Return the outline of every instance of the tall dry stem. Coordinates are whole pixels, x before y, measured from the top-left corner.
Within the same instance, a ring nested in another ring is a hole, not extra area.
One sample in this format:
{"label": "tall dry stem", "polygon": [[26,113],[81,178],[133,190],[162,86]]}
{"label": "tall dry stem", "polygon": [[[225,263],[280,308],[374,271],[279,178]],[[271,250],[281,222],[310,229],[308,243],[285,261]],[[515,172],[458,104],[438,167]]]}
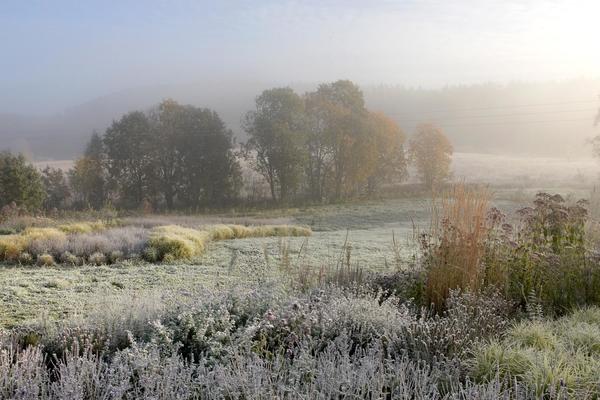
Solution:
{"label": "tall dry stem", "polygon": [[462,183],[455,185],[439,199],[432,199],[432,221],[430,234],[423,238],[422,244],[426,257],[427,275],[426,294],[429,301],[438,307],[443,307],[451,289],[478,290],[482,279],[482,273],[481,262],[485,253],[485,244],[491,227],[486,218],[489,208],[491,194],[486,188],[478,187],[470,187]]}

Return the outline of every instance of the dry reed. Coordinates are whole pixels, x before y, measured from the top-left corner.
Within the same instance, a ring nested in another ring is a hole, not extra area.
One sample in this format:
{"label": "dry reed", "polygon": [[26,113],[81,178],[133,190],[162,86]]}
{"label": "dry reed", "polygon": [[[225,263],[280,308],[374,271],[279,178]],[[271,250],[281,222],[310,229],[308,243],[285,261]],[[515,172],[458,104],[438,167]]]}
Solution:
{"label": "dry reed", "polygon": [[438,200],[433,199],[431,233],[423,238],[422,245],[426,255],[428,269],[427,273],[426,294],[428,301],[439,308],[444,306],[451,289],[478,290],[482,280],[482,273],[481,262],[485,253],[485,246],[491,227],[487,220],[491,194],[487,189],[479,187],[469,187],[464,184],[457,184]]}

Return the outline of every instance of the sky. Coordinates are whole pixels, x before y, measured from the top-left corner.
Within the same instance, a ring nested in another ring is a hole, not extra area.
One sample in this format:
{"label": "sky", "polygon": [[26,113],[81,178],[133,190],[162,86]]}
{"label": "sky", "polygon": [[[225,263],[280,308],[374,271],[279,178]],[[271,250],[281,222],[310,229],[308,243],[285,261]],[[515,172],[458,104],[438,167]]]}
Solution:
{"label": "sky", "polygon": [[55,113],[93,98],[134,87],[236,79],[269,82],[275,85],[348,79],[364,85],[388,84],[434,88],[442,86],[485,82],[537,81],[600,76],[600,0],[403,0],[393,1],[321,0],[295,1],[257,0],[253,1],[131,0],[0,0],[0,113]]}

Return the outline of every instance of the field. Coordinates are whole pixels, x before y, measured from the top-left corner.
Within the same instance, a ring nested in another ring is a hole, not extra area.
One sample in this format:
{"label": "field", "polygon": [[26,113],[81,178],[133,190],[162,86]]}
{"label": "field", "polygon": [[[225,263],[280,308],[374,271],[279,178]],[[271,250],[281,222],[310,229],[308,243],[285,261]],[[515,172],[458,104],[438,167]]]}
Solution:
{"label": "field", "polygon": [[[600,394],[600,295],[600,267],[594,254],[598,242],[594,219],[581,216],[577,198],[593,196],[583,181],[564,186],[572,171],[564,167],[552,180],[533,179],[530,184],[508,186],[501,176],[492,188],[459,185],[434,201],[419,192],[399,197],[302,208],[196,215],[73,215],[55,219],[20,217],[0,225],[0,283],[3,289],[0,299],[0,398],[160,398],[259,399],[266,398],[565,399],[596,399]],[[538,216],[560,214],[558,225],[545,227],[554,234],[540,245]],[[563,198],[543,195],[533,202],[537,190],[560,192]],[[597,201],[591,200],[590,215],[596,216]],[[525,206],[532,207],[527,215],[516,211]]]}
{"label": "field", "polygon": [[[226,240],[211,242],[203,254],[185,262],[178,261],[155,264],[144,262],[122,262],[109,265],[45,266],[6,265],[0,268],[0,284],[5,289],[0,301],[0,323],[5,327],[39,318],[40,314],[49,319],[63,318],[80,314],[97,305],[98,299],[110,302],[111,296],[121,296],[125,293],[190,290],[199,286],[209,288],[251,287],[267,280],[280,280],[291,274],[298,274],[308,271],[332,270],[349,255],[352,266],[369,271],[392,272],[407,265],[415,253],[415,233],[429,228],[431,214],[431,200],[424,197],[376,201],[259,213],[254,215],[172,216],[149,216],[123,219],[122,224],[126,226],[147,226],[176,224],[190,228],[215,224],[274,225],[294,225],[309,226],[313,233],[308,237],[258,237]],[[519,206],[518,200],[496,200],[498,207],[510,211]]]}

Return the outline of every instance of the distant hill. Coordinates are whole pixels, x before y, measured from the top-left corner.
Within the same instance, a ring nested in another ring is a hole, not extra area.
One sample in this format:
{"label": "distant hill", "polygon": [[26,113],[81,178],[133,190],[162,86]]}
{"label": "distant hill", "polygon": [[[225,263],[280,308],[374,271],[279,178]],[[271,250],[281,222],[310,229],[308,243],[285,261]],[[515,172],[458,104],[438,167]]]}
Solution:
{"label": "distant hill", "polygon": [[[500,154],[529,154],[543,156],[576,157],[590,154],[585,140],[600,133],[593,125],[594,116],[599,106],[600,80],[580,79],[558,82],[465,85],[432,90],[387,86],[362,86],[368,108],[388,113],[410,135],[419,121],[429,121],[437,123],[445,129],[458,151]],[[35,160],[59,160],[76,158],[80,154],[93,130],[103,131],[111,122],[126,112],[137,109],[145,110],[169,97],[183,103],[215,109],[240,140],[245,139],[240,124],[242,116],[253,107],[253,100],[262,90],[274,86],[265,82],[228,81],[182,85],[166,85],[128,89],[101,97],[71,108],[59,115],[47,116],[0,114],[0,149],[20,150]],[[314,89],[317,85],[297,84],[291,86],[301,93]]]}

